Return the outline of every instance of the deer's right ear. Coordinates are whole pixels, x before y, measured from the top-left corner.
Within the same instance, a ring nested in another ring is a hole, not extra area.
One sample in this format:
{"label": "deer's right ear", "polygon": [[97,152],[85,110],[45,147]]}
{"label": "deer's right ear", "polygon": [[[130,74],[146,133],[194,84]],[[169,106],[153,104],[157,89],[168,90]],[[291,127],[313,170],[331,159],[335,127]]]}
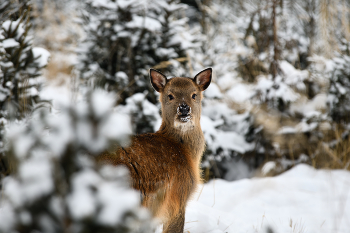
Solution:
{"label": "deer's right ear", "polygon": [[149,72],[151,83],[153,87],[157,92],[161,92],[165,85],[166,85],[167,81],[167,79],[165,75],[164,75],[160,72],[154,69],[150,69]]}
{"label": "deer's right ear", "polygon": [[207,89],[211,82],[212,76],[212,68],[206,68],[197,74],[194,78],[195,83],[199,86],[200,90],[203,91]]}

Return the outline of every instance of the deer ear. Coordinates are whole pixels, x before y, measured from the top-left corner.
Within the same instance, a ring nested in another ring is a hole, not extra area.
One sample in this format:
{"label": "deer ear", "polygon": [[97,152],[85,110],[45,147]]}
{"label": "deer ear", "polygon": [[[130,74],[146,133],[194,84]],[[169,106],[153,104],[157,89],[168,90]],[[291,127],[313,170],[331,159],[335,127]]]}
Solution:
{"label": "deer ear", "polygon": [[212,76],[212,68],[207,68],[198,73],[194,78],[195,83],[199,86],[200,90],[203,91],[207,89],[207,88],[210,84]]}
{"label": "deer ear", "polygon": [[149,75],[150,77],[151,83],[153,87],[157,92],[161,92],[164,87],[166,84],[167,83],[167,79],[165,75],[164,75],[160,72],[154,69],[150,69],[149,71]]}

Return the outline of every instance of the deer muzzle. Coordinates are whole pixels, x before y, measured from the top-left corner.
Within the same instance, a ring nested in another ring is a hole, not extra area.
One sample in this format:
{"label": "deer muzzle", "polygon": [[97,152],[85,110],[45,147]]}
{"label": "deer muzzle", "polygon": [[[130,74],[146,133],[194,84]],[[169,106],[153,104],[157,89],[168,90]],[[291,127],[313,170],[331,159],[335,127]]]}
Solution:
{"label": "deer muzzle", "polygon": [[191,107],[184,103],[183,103],[178,106],[177,111],[178,119],[182,122],[188,122],[191,118]]}

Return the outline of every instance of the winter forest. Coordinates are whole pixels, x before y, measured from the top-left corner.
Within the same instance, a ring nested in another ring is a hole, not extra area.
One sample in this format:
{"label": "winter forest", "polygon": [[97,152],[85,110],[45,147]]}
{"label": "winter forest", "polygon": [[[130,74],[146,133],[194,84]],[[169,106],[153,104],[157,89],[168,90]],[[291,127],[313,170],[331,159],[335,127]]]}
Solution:
{"label": "winter forest", "polygon": [[23,233],[162,232],[162,227],[140,203],[140,194],[130,187],[129,173],[126,167],[96,164],[95,156],[114,147],[128,146],[132,135],[158,131],[162,120],[158,93],[150,85],[149,68],[159,70],[168,77],[192,77],[207,67],[213,67],[212,83],[203,93],[201,124],[206,143],[206,149],[201,162],[203,180],[186,208],[185,233],[224,233],[228,232],[271,233],[289,232],[294,233],[350,233],[350,1],[346,0],[45,0],[0,0],[0,233]]}

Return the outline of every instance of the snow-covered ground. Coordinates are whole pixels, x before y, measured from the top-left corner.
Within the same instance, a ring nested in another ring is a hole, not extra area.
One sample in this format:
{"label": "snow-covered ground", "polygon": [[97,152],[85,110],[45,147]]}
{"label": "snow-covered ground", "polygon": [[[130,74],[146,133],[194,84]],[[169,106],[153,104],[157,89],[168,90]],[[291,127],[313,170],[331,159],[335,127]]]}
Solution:
{"label": "snow-covered ground", "polygon": [[245,179],[233,182],[226,181],[217,179],[199,187],[197,193],[187,207],[185,232],[196,233],[212,232],[219,233],[225,232],[244,233],[267,232],[268,227],[276,233],[286,232],[297,233],[346,233],[350,232],[350,172],[342,170],[317,170],[307,165],[299,165],[277,177],[272,177]]}

